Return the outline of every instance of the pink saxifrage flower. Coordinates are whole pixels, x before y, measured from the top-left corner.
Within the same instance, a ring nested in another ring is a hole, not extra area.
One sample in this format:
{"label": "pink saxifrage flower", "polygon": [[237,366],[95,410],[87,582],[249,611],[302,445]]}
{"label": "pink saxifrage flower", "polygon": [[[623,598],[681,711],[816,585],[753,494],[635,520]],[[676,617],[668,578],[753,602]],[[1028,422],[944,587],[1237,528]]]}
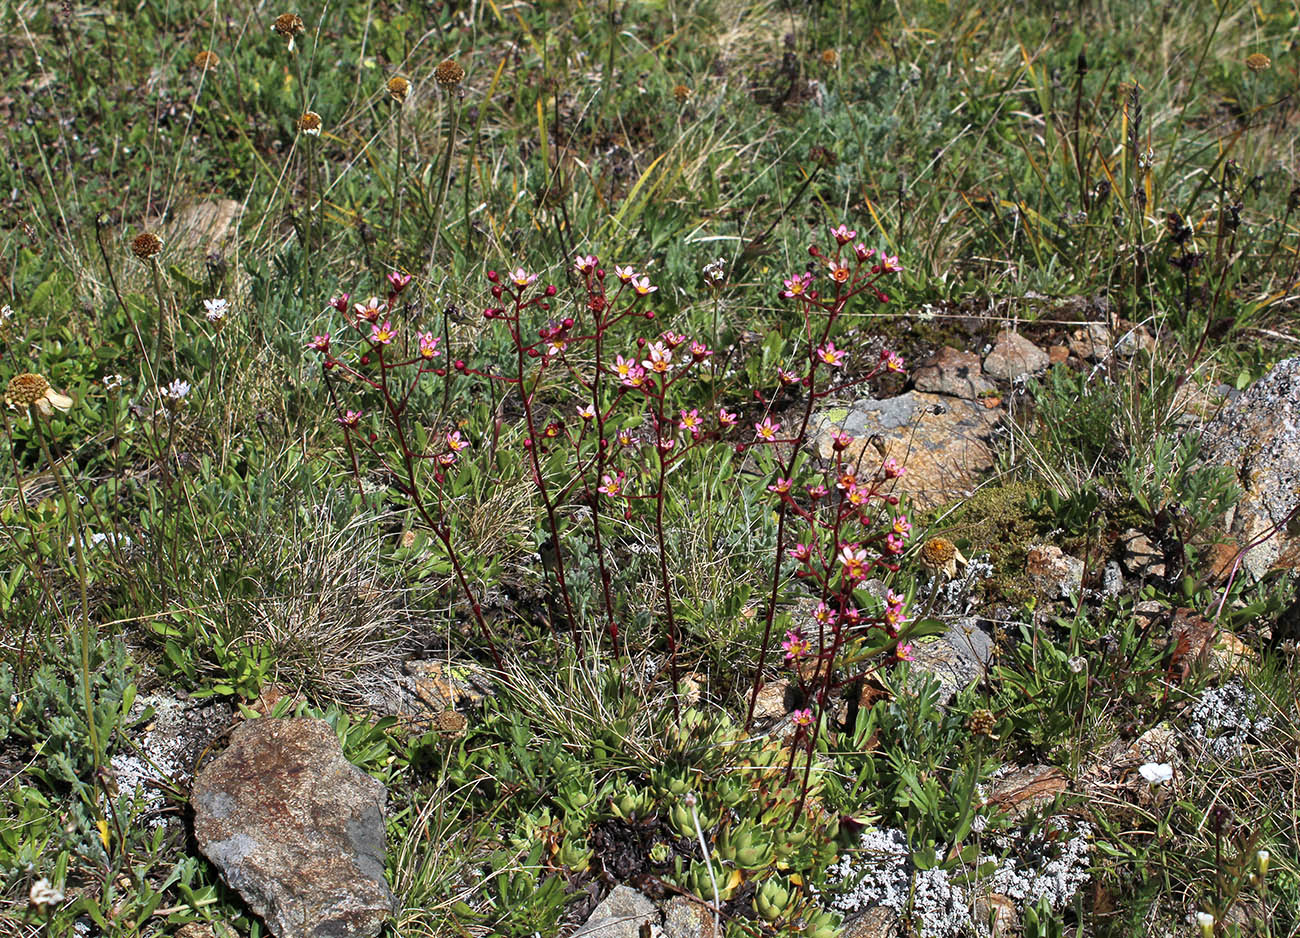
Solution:
{"label": "pink saxifrage flower", "polygon": [[905,548],[905,538],[892,531],[886,536],[886,548],[889,553],[896,555],[901,554]]}
{"label": "pink saxifrage flower", "polygon": [[602,476],[602,483],[597,489],[598,492],[609,497],[618,497],[622,491],[622,483],[625,475],[621,472],[619,472],[615,475],[606,474]]}
{"label": "pink saxifrage flower", "polygon": [[373,324],[377,322],[383,310],[386,305],[377,297],[373,296],[363,303],[358,303],[354,305],[354,311],[360,319]]}
{"label": "pink saxifrage flower", "polygon": [[887,479],[895,479],[900,477],[905,474],[905,468],[899,464],[896,458],[892,457],[888,457],[881,466],[884,474]]}
{"label": "pink saxifrage flower", "polygon": [[622,266],[615,265],[614,270],[615,274],[622,283],[626,284],[630,282],[636,274],[632,265]]}
{"label": "pink saxifrage flower", "polygon": [[331,336],[329,332],[315,336],[307,347],[316,351],[327,354],[330,350],[331,340]]}
{"label": "pink saxifrage flower", "polygon": [[781,297],[788,299],[795,298],[804,295],[812,280],[812,275],[806,271],[792,276],[784,280],[784,285],[785,289],[780,293]]}
{"label": "pink saxifrage flower", "polygon": [[337,418],[337,422],[346,428],[354,428],[358,426],[362,415],[360,411],[348,410],[345,414]]}
{"label": "pink saxifrage flower", "polygon": [[909,536],[912,526],[906,517],[901,515],[894,518],[892,527],[892,531],[901,537],[905,538]]}
{"label": "pink saxifrage flower", "polygon": [[881,361],[884,363],[887,370],[897,373],[901,373],[905,371],[905,366],[903,358],[895,352],[886,349],[881,351]]}
{"label": "pink saxifrage flower", "polygon": [[657,286],[652,285],[647,275],[632,279],[631,284],[636,293],[640,296],[645,296],[657,290]]}
{"label": "pink saxifrage flower", "polygon": [[598,258],[594,255],[579,255],[575,260],[574,267],[577,272],[584,274],[592,273],[598,265]]}
{"label": "pink saxifrage flower", "polygon": [[811,642],[797,630],[787,630],[781,646],[785,653],[784,657],[787,662],[795,662],[811,653]]}
{"label": "pink saxifrage flower", "polygon": [[373,344],[387,345],[395,338],[396,330],[391,321],[386,321],[381,325],[377,323],[372,325],[370,340]]}
{"label": "pink saxifrage flower", "polygon": [[850,279],[851,273],[848,267],[842,262],[838,260],[833,260],[828,263],[831,279],[835,282],[841,284],[847,283]]}
{"label": "pink saxifrage flower", "polygon": [[838,613],[823,601],[818,603],[813,612],[813,619],[821,625],[832,625],[838,620]]}
{"label": "pink saxifrage flower", "polygon": [[538,279],[538,275],[529,273],[521,267],[517,267],[510,275],[511,281],[517,288],[521,290],[531,285]]}
{"label": "pink saxifrage flower", "polygon": [[679,422],[679,428],[693,434],[697,434],[703,429],[703,420],[700,416],[698,409],[692,409],[688,412],[684,407],[680,413],[681,418]]}
{"label": "pink saxifrage flower", "polygon": [[450,451],[459,452],[471,446],[467,440],[462,439],[459,431],[452,431],[447,433],[445,438]]}
{"label": "pink saxifrage flower", "polygon": [[845,580],[854,581],[865,579],[869,556],[867,550],[857,543],[841,545],[837,559],[842,567],[842,574]]}
{"label": "pink saxifrage flower", "polygon": [[736,425],[739,417],[736,413],[727,411],[725,407],[720,408],[718,417],[720,426],[725,427],[732,427]]}
{"label": "pink saxifrage flower", "polygon": [[758,438],[763,441],[768,442],[773,442],[777,439],[777,435],[782,424],[773,422],[770,416],[766,416],[762,422],[754,425]]}
{"label": "pink saxifrage flower", "polygon": [[812,711],[809,707],[804,709],[796,710],[791,714],[792,723],[799,728],[805,728],[812,725],[813,719]]}
{"label": "pink saxifrage flower", "polygon": [[836,227],[831,229],[831,234],[840,245],[844,245],[856,239],[857,231],[848,229],[846,225],[842,223]]}
{"label": "pink saxifrage flower", "polygon": [[806,563],[811,559],[812,551],[811,547],[807,544],[803,543],[798,543],[793,547],[788,549],[787,553],[793,559],[801,563]]}
{"label": "pink saxifrage flower", "polygon": [[420,357],[429,360],[433,359],[441,354],[437,347],[441,338],[434,336],[431,332],[419,333],[418,340],[418,349]]}
{"label": "pink saxifrage flower", "polygon": [[577,409],[578,416],[585,421],[588,421],[594,419],[596,412],[594,406],[591,404],[584,404]]}
{"label": "pink saxifrage flower", "polygon": [[648,348],[650,358],[642,362],[643,367],[652,372],[659,374],[666,374],[671,370],[673,352],[663,342],[654,342]]}
{"label": "pink saxifrage flower", "polygon": [[914,649],[913,643],[908,642],[898,644],[896,651],[896,657],[898,661],[904,661],[911,662],[915,660]]}
{"label": "pink saxifrage flower", "polygon": [[836,348],[833,342],[827,342],[825,345],[817,349],[817,357],[824,363],[832,367],[838,368],[843,364],[846,352]]}
{"label": "pink saxifrage flower", "polygon": [[792,480],[788,478],[778,478],[774,484],[768,486],[768,490],[776,494],[783,495],[788,494],[792,485]]}
{"label": "pink saxifrage flower", "polygon": [[387,280],[394,294],[400,293],[410,283],[412,279],[411,275],[400,271],[392,271],[387,274]]}

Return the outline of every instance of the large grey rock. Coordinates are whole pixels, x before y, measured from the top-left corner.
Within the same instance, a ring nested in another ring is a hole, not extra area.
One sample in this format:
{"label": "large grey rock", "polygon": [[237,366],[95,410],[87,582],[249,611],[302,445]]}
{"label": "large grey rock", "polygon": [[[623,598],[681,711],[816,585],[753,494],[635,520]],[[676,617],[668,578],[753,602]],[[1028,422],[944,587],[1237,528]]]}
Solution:
{"label": "large grey rock", "polygon": [[1285,521],[1300,503],[1300,357],[1282,361],[1243,394],[1225,404],[1217,416],[1210,421],[1203,434],[1203,458],[1207,464],[1231,467],[1243,489],[1243,498],[1227,517],[1228,532],[1242,545],[1260,540],[1243,557],[1243,567],[1257,579],[1273,568],[1294,569],[1300,565],[1300,524]]}
{"label": "large grey rock", "polygon": [[346,761],[332,727],[321,719],[253,719],[234,730],[229,748],[200,770],[192,792],[198,848],[220,869],[226,880],[279,938],[373,938],[397,904],[384,877],[385,787]]}
{"label": "large grey rock", "polygon": [[912,377],[915,388],[920,391],[941,394],[971,400],[994,391],[994,385],[982,376],[980,358],[973,353],[945,346],[914,371]]}
{"label": "large grey rock", "polygon": [[882,465],[882,455],[869,443],[875,436],[888,457],[895,458],[906,473],[896,481],[893,494],[909,494],[920,508],[928,509],[971,494],[981,473],[993,467],[994,457],[991,441],[1002,412],[968,401],[920,391],[911,391],[885,400],[863,399],[849,407],[824,411],[815,418],[812,439],[813,450],[825,461],[833,457],[832,434],[838,430],[855,437],[855,442],[842,454],[845,465],[860,467],[860,474],[869,479]]}
{"label": "large grey rock", "polygon": [[983,367],[985,373],[1003,380],[1014,380],[1023,376],[1040,373],[1048,367],[1050,360],[1048,354],[1022,335],[1006,329],[999,334],[992,348],[985,357]]}
{"label": "large grey rock", "polygon": [[573,938],[640,938],[642,924],[659,925],[659,913],[654,903],[640,892],[626,885],[619,885],[598,905],[581,928],[574,934]]}
{"label": "large grey rock", "polygon": [[993,645],[991,637],[981,629],[974,618],[964,616],[951,624],[946,632],[931,640],[918,642],[914,645],[911,669],[911,683],[915,684],[917,677],[923,674],[933,677],[939,686],[937,702],[943,707],[962,689],[984,676],[992,659]]}

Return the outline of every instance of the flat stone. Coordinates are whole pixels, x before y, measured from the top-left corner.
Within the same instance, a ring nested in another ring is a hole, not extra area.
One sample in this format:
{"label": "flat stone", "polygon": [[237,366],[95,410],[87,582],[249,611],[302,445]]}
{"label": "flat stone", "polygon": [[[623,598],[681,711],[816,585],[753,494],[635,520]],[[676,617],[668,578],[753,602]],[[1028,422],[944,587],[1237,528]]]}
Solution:
{"label": "flat stone", "polygon": [[984,676],[992,659],[993,645],[991,637],[981,629],[974,618],[965,617],[952,624],[946,632],[935,638],[914,643],[910,682],[913,686],[921,675],[933,677],[939,684],[937,703],[945,707],[958,692]]}
{"label": "flat stone", "polygon": [[[895,483],[892,494],[910,496],[923,511],[969,495],[978,483],[979,476],[995,464],[991,438],[1001,418],[1001,409],[987,408],[981,404],[926,392],[911,391],[885,400],[863,399],[850,408],[826,411],[814,419],[811,447],[818,456],[828,461],[834,457],[832,435],[837,429],[856,438],[843,455],[846,466],[859,466],[861,474],[869,477],[878,471],[885,457],[893,457],[906,471]],[[873,436],[884,450],[884,456],[871,444]]]}
{"label": "flat stone", "polygon": [[1070,349],[1067,345],[1051,345],[1048,349],[1049,363],[1053,365],[1066,363],[1069,359]]}
{"label": "flat stone", "polygon": [[1029,547],[1026,556],[1026,574],[1035,591],[1045,600],[1053,600],[1077,596],[1081,588],[1084,574],[1084,562],[1065,553],[1058,547],[1047,543]]}
{"label": "flat stone", "polygon": [[1106,358],[1112,351],[1113,341],[1109,328],[1103,323],[1088,323],[1083,327],[1072,332],[1068,340],[1069,351],[1084,361],[1093,362]]}
{"label": "flat stone", "polygon": [[841,938],[895,938],[899,933],[898,914],[892,909],[885,906],[877,906],[855,915],[845,921],[841,933]]}
{"label": "flat stone", "polygon": [[278,938],[374,938],[397,903],[385,880],[384,817],[386,790],[381,783],[346,761],[333,729],[323,719],[260,719],[248,721],[233,730],[230,747],[200,770],[192,791],[197,846]]}
{"label": "flat stone", "polygon": [[984,372],[993,377],[1009,381],[1028,375],[1040,373],[1048,367],[1050,360],[1048,354],[1022,335],[1006,329],[998,335],[993,347],[985,357],[983,365]]}
{"label": "flat stone", "polygon": [[985,804],[997,804],[1007,811],[1013,820],[1020,820],[1032,810],[1046,805],[1067,789],[1067,778],[1059,768],[1046,765],[1033,765],[1015,769],[994,781]]}
{"label": "flat stone", "polygon": [[396,717],[400,725],[415,732],[422,732],[436,728],[447,719],[443,715],[462,706],[474,706],[491,687],[491,678],[480,666],[466,662],[450,662],[440,659],[415,659],[402,663],[402,672],[376,675],[366,691],[366,703],[380,715]]}
{"label": "flat stone", "polygon": [[658,925],[659,913],[654,903],[640,892],[625,885],[619,885],[598,905],[581,928],[574,934],[573,938],[640,938],[643,923],[653,927]]}
{"label": "flat stone", "polygon": [[914,387],[919,391],[972,400],[994,391],[994,385],[982,376],[980,358],[973,353],[945,346],[913,372]]}
{"label": "flat stone", "polygon": [[714,916],[707,908],[698,902],[694,902],[678,895],[665,905],[662,938],[720,938]]}
{"label": "flat stone", "polygon": [[1206,427],[1202,439],[1202,459],[1206,465],[1231,467],[1243,491],[1243,497],[1225,519],[1227,531],[1242,545],[1258,542],[1244,554],[1242,566],[1256,580],[1272,569],[1295,570],[1300,564],[1300,522],[1287,520],[1300,504],[1300,357],[1282,361],[1237,398],[1228,401]]}

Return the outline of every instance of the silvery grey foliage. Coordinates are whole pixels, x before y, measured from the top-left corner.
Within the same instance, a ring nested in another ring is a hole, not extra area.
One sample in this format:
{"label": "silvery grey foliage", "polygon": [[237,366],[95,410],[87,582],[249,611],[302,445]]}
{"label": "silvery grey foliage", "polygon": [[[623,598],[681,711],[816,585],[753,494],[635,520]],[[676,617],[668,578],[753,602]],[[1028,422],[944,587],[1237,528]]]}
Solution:
{"label": "silvery grey foliage", "polygon": [[969,558],[962,571],[962,575],[943,582],[932,581],[918,589],[918,596],[928,596],[937,589],[934,606],[932,613],[938,616],[961,615],[969,614],[977,603],[979,586],[994,575],[994,568],[986,554]]}
{"label": "silvery grey foliage", "polygon": [[1207,751],[1218,759],[1231,759],[1239,756],[1250,739],[1264,734],[1273,728],[1273,719],[1262,714],[1255,694],[1245,688],[1238,679],[1222,685],[1206,689],[1192,708],[1189,725],[1189,735]]}

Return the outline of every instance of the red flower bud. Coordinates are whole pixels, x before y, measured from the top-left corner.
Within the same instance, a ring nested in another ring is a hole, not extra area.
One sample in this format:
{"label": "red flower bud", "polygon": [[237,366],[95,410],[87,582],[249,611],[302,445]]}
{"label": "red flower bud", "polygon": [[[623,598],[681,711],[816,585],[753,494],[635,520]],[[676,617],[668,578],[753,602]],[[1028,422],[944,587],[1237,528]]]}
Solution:
{"label": "red flower bud", "polygon": [[486,275],[488,280],[493,283],[497,283],[499,280],[499,274],[494,270],[489,270]]}
{"label": "red flower bud", "polygon": [[545,296],[551,297],[555,296],[557,291],[556,287],[552,284],[548,284],[545,289]]}
{"label": "red flower bud", "polygon": [[446,375],[446,370],[447,369],[440,367],[435,370],[435,374],[440,377]]}
{"label": "red flower bud", "polygon": [[573,327],[575,322],[572,317],[566,317],[563,321],[564,328],[568,329]]}
{"label": "red flower bud", "polygon": [[363,355],[359,360],[359,365],[365,366],[370,363],[370,359],[368,355]]}
{"label": "red flower bud", "polygon": [[372,431],[369,435],[369,441],[372,443],[376,442],[378,438],[378,434]]}
{"label": "red flower bud", "polygon": [[494,285],[491,290],[492,295],[495,299],[499,299],[503,296],[503,291],[500,285]]}
{"label": "red flower bud", "polygon": [[652,320],[656,317],[654,311],[647,311],[644,315],[647,320]]}
{"label": "red flower bud", "polygon": [[462,360],[455,360],[454,366],[458,371],[463,372],[466,370],[466,363]]}

